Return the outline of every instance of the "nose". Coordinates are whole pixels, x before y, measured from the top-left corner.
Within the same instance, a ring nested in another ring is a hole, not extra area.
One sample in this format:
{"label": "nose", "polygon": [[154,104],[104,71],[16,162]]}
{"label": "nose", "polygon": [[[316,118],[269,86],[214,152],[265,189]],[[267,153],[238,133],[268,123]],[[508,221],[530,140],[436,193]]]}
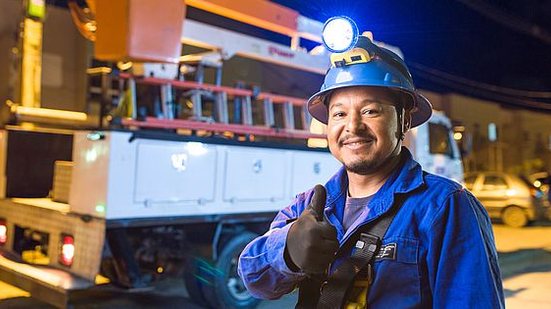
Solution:
{"label": "nose", "polygon": [[354,112],[349,113],[349,116],[347,120],[346,127],[346,131],[350,133],[356,133],[365,130],[365,124],[362,120],[361,113],[356,111],[352,111]]}

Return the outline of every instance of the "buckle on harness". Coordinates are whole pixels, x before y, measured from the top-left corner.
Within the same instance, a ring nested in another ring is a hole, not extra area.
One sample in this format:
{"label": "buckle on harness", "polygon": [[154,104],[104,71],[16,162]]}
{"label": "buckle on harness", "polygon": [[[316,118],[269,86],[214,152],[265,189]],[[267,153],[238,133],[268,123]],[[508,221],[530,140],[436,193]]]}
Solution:
{"label": "buckle on harness", "polygon": [[351,257],[361,259],[368,258],[370,261],[379,248],[381,243],[378,237],[368,233],[361,233],[359,238],[356,242],[352,250]]}
{"label": "buckle on harness", "polygon": [[[378,249],[380,246],[380,242],[381,244],[380,238],[374,235],[367,233],[361,233],[359,239],[356,244],[356,248],[371,253],[375,253]],[[365,244],[369,244],[368,248],[364,248]]]}
{"label": "buckle on harness", "polygon": [[367,233],[361,233],[358,241],[356,242],[353,254],[355,257],[363,259],[369,259],[365,265],[358,273],[357,278],[362,278],[362,281],[366,281],[369,285],[372,283],[374,278],[373,263],[374,256],[378,250],[381,244],[380,240],[377,236]]}

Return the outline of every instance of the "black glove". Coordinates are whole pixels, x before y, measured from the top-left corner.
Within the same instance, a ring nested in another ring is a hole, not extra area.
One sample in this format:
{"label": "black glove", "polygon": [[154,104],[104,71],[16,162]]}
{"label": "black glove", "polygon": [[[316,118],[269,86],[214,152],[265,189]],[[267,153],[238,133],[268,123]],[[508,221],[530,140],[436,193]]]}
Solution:
{"label": "black glove", "polygon": [[286,261],[289,268],[295,271],[301,270],[308,275],[319,275],[325,273],[330,263],[332,262],[339,247],[336,230],[332,225],[325,221],[324,212],[326,197],[326,191],[324,187],[318,184],[314,189],[314,193],[311,202],[289,229],[286,241],[285,254]]}

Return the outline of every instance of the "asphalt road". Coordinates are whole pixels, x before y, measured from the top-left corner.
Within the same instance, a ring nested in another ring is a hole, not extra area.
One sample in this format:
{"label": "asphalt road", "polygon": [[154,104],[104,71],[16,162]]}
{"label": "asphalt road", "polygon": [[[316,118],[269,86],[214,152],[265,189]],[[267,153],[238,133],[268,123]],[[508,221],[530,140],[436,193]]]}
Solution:
{"label": "asphalt road", "polygon": [[[510,228],[496,223],[494,227],[506,296],[507,307],[523,309],[540,308],[551,308],[551,244],[551,223],[541,223],[520,229]],[[104,287],[85,292],[77,298],[73,304],[74,309],[103,308],[202,308],[190,301],[182,281],[178,280],[160,282],[154,289],[148,291],[132,292],[127,292],[109,287]],[[28,294],[0,281],[0,308],[46,308],[54,308],[27,296]],[[272,309],[293,308],[297,295],[289,295],[280,300],[262,302],[258,309]]]}

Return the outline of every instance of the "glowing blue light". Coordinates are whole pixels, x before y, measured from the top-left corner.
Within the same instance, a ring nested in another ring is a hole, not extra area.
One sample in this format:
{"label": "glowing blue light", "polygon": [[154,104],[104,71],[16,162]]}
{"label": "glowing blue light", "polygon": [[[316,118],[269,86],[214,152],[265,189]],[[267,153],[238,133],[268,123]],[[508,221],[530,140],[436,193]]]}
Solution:
{"label": "glowing blue light", "polygon": [[331,17],[324,25],[322,36],[323,43],[329,51],[338,53],[346,51],[355,45],[358,39],[358,29],[356,23],[350,18],[345,16]]}
{"label": "glowing blue light", "polygon": [[105,138],[105,134],[103,132],[99,132],[95,131],[96,132],[91,132],[87,134],[87,139],[91,141],[96,141],[101,140]]}

